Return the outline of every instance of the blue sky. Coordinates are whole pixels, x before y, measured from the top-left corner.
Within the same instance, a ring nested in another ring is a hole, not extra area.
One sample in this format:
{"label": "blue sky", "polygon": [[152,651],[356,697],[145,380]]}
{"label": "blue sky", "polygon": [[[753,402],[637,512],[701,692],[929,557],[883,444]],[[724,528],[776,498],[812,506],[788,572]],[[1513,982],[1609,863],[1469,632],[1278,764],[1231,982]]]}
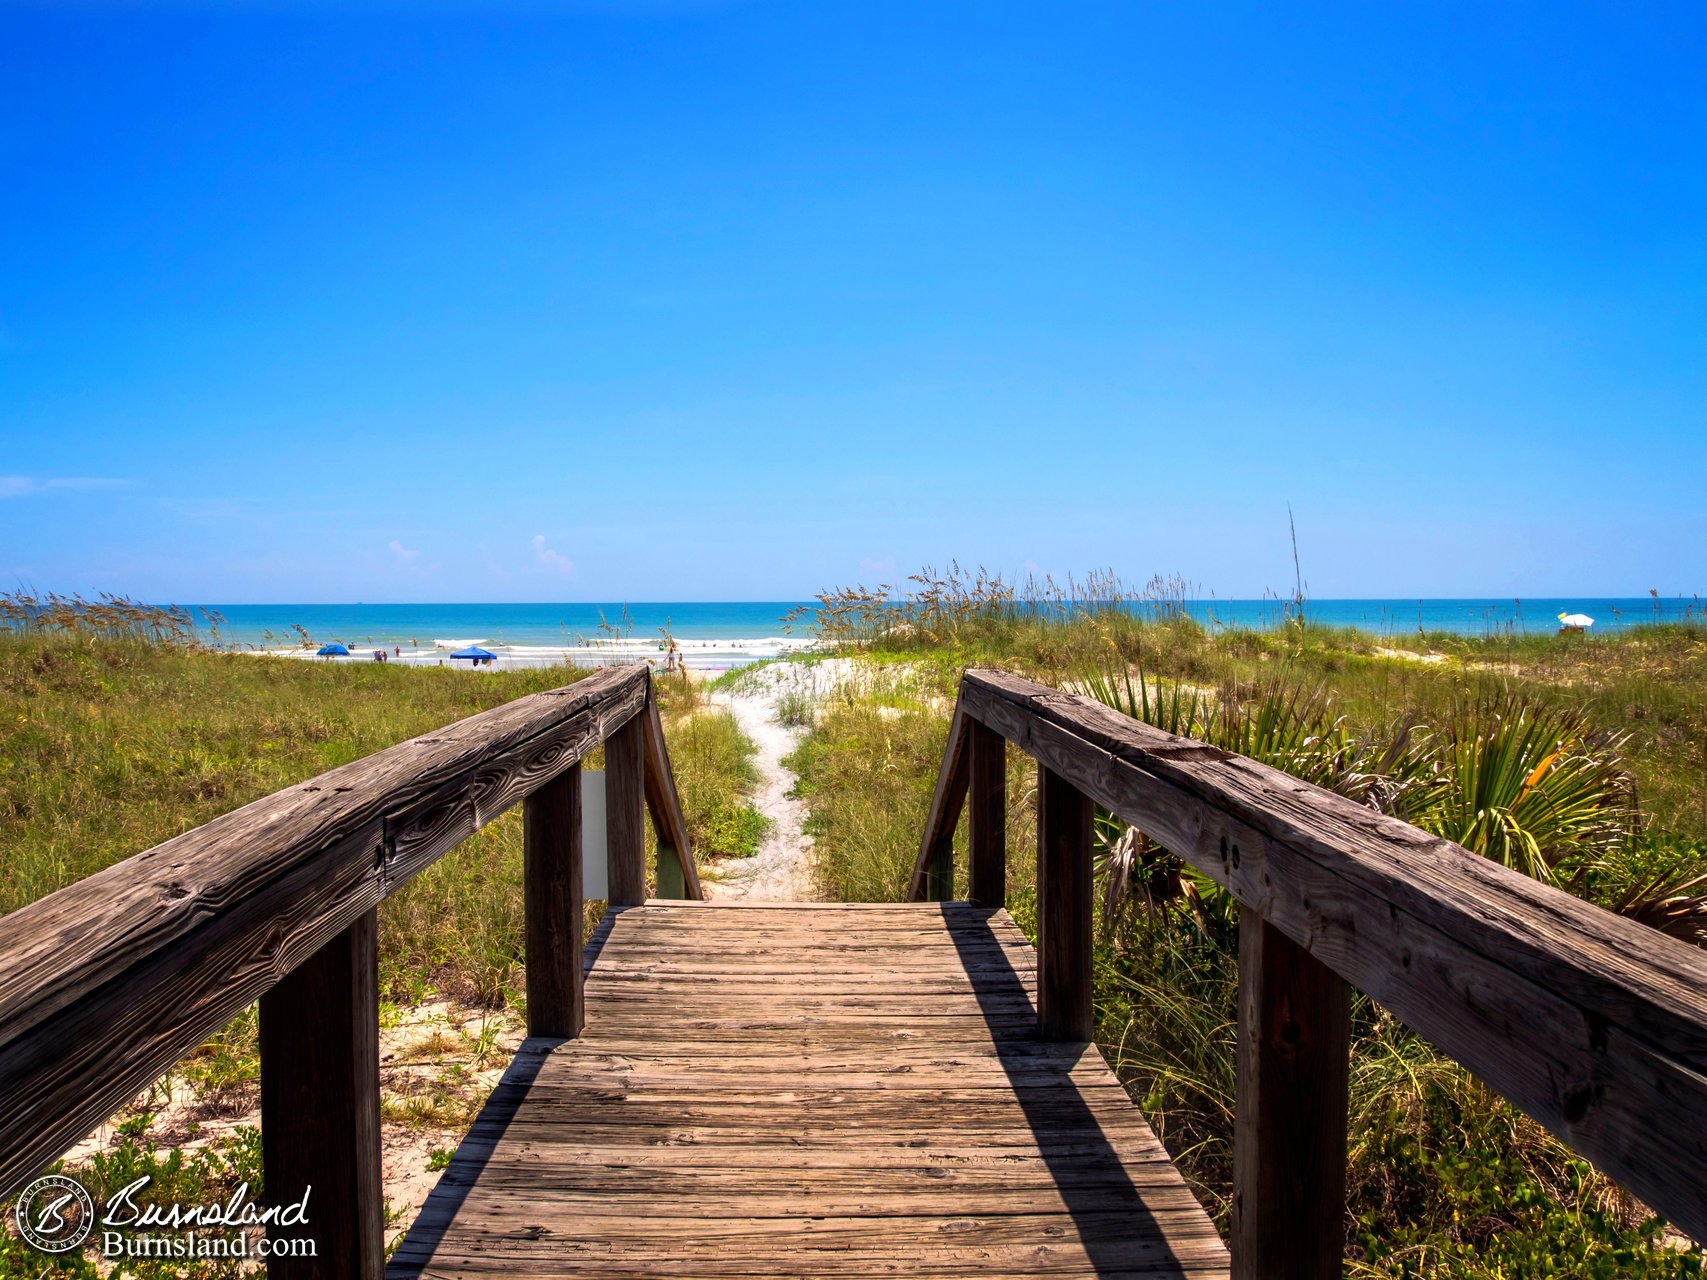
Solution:
{"label": "blue sky", "polygon": [[36,586],[189,601],[779,599],[955,558],[1001,570],[1172,572],[1224,597],[1291,587],[1287,505],[1296,515],[1305,576],[1317,597],[1667,593],[1707,589],[1707,13],[1699,5],[770,3],[258,3],[0,3],[0,576]]}

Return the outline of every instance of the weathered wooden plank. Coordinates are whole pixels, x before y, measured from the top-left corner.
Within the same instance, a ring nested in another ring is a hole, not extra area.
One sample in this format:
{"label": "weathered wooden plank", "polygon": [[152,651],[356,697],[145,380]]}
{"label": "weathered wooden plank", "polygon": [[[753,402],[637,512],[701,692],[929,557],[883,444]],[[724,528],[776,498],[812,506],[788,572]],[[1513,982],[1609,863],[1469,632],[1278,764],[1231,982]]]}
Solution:
{"label": "weathered wooden plank", "polygon": [[[588,1027],[579,1042],[527,1041],[392,1262],[392,1275],[1064,1276],[1227,1276],[1227,1256],[1218,1236],[1094,1045],[1041,1042],[1023,986],[1031,958],[997,940],[1015,931],[1003,912],[911,907],[930,927],[840,952],[817,973],[743,973],[730,948],[749,946],[790,966],[808,944],[788,913],[671,906],[632,908],[601,924],[603,940],[587,981]],[[860,911],[816,913],[811,934],[838,940]],[[648,938],[646,959],[634,963],[625,948]]]}
{"label": "weathered wooden plank", "polygon": [[1335,973],[1262,919],[1253,908],[1241,911],[1232,1250],[1234,1275],[1240,1280],[1334,1280],[1342,1274],[1346,1209],[1347,1108],[1350,1050],[1350,989]]}
{"label": "weathered wooden plank", "polygon": [[967,710],[1254,906],[1273,926],[1389,1009],[1689,1233],[1707,1237],[1707,1125],[1656,1125],[1656,1116],[1707,1114],[1707,959],[1697,950],[1273,769],[1150,728],[1095,703],[998,673],[968,672],[960,701]]}
{"label": "weathered wooden plank", "polygon": [[1006,742],[999,733],[978,721],[968,721],[966,728],[967,740],[969,812],[969,876],[968,899],[973,905],[989,908],[1005,906],[1006,866]]}
{"label": "weathered wooden plank", "polygon": [[115,979],[0,1045],[0,1188],[17,1188],[105,1120],[342,930],[363,908],[370,910],[381,900],[378,879],[362,850],[379,847],[377,824],[340,847],[296,867],[277,884],[279,904],[257,896],[240,900],[200,930],[147,955]]}
{"label": "weathered wooden plank", "polygon": [[386,860],[381,870],[387,894],[536,789],[574,765],[619,726],[633,723],[644,702],[644,689],[630,684],[615,695],[513,750],[488,753],[477,767],[388,818]]}
{"label": "weathered wooden plank", "polygon": [[190,932],[243,897],[265,891],[277,877],[315,852],[341,845],[417,797],[469,772],[490,755],[525,743],[588,708],[642,688],[645,673],[615,668],[575,684],[521,699],[341,767],[236,810],[6,915],[0,935],[0,1028],[15,1034],[58,1011],[135,960]]}
{"label": "weathered wooden plank", "polygon": [[654,690],[649,684],[643,724],[645,803],[652,816],[658,850],[657,878],[660,898],[681,898],[702,899],[703,895],[693,854],[691,838],[681,807]]}
{"label": "weathered wooden plank", "polygon": [[[1213,1230],[1172,1240],[1167,1231],[1184,1236],[1187,1224],[1204,1221],[1201,1210],[1142,1216],[1136,1224],[1131,1208],[1067,1214],[932,1215],[822,1218],[806,1215],[738,1219],[684,1214],[675,1233],[664,1235],[665,1219],[647,1220],[648,1240],[632,1219],[616,1214],[588,1220],[548,1221],[550,1203],[516,1203],[508,1197],[492,1211],[489,1225],[470,1212],[468,1222],[480,1244],[451,1249],[450,1256],[503,1258],[515,1274],[532,1274],[540,1264],[556,1260],[568,1275],[578,1273],[571,1261],[581,1248],[605,1261],[620,1260],[632,1266],[653,1262],[672,1264],[693,1275],[713,1271],[719,1263],[775,1262],[783,1265],[757,1273],[786,1277],[789,1264],[811,1265],[821,1253],[890,1265],[899,1272],[921,1254],[926,1261],[982,1259],[994,1274],[1017,1277],[1035,1273],[1026,1262],[1062,1254],[1083,1266],[1091,1246],[1113,1269],[1152,1267],[1165,1275],[1199,1274],[1192,1265],[1226,1275],[1226,1254]],[[441,1275],[440,1267],[407,1243],[398,1250],[394,1273],[409,1274],[407,1263],[419,1259]]]}
{"label": "weathered wooden plank", "polygon": [[235,811],[0,918],[0,1195],[14,1190],[374,905],[450,843],[519,799],[523,789],[549,779],[645,704],[646,672],[613,668],[559,690],[532,695],[391,748]]}
{"label": "weathered wooden plank", "polygon": [[524,809],[524,891],[527,1022],[529,1036],[577,1037],[586,1019],[583,980],[583,879],[580,768],[578,762],[528,797]]}
{"label": "weathered wooden plank", "polygon": [[385,1254],[379,1112],[378,987],[377,912],[371,909],[261,998],[259,1016],[264,1183],[268,1202],[274,1206],[305,1205],[305,1219],[267,1227],[270,1242],[313,1240],[313,1255],[295,1256],[285,1248],[268,1265],[269,1280],[318,1280],[329,1277],[375,1280],[383,1273]]}
{"label": "weathered wooden plank", "polygon": [[638,905],[647,898],[644,853],[644,718],[637,718],[612,732],[605,740],[606,810],[609,901],[614,906]]}
{"label": "weathered wooden plank", "polygon": [[909,898],[915,902],[946,900],[953,897],[953,836],[967,792],[969,776],[966,742],[967,720],[957,705],[951,722],[946,750],[927,816],[920,849],[909,888]]}
{"label": "weathered wooden plank", "polygon": [[1089,1041],[1094,1030],[1091,997],[1093,808],[1090,800],[1064,777],[1040,765],[1038,789],[1038,864],[1037,868],[1039,943],[1038,996],[1039,1035],[1048,1040]]}

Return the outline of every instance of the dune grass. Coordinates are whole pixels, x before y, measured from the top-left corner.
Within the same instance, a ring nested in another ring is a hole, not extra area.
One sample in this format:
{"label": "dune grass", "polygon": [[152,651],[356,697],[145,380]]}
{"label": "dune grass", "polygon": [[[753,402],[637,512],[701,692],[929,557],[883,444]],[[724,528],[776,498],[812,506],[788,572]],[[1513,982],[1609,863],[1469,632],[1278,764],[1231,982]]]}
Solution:
{"label": "dune grass", "polygon": [[[842,632],[843,650],[889,678],[846,683],[808,716],[812,728],[793,759],[810,811],[821,888],[831,897],[896,900],[904,897],[944,743],[955,683],[964,667],[991,664],[1092,693],[1168,728],[1196,733],[1331,786],[1369,788],[1359,796],[1610,907],[1699,942],[1707,850],[1707,629],[1661,625],[1615,636],[1419,637],[1401,643],[1293,622],[1270,632],[1213,633],[1175,611],[958,605],[940,590],[927,608]],[[1703,1251],[1680,1246],[1644,1208],[1365,997],[1355,1005],[1347,1275],[1475,1280],[1521,1276],[1700,1277]],[[1230,1194],[1238,918],[1231,899],[1102,815],[1095,998],[1098,1040],[1207,1207],[1225,1228]],[[1034,937],[1035,767],[1009,751],[1009,910]],[[900,680],[914,692],[903,710],[861,691]],[[1140,663],[1157,698],[1128,708],[1114,686],[1135,687]]]}
{"label": "dune grass", "polygon": [[[1102,608],[1110,583],[1032,600],[983,579],[982,594],[938,580],[925,604],[900,615],[843,601],[825,633],[858,659],[862,677],[785,708],[808,731],[791,761],[809,805],[821,888],[831,899],[877,901],[903,897],[944,743],[955,683],[965,666],[994,665],[1083,689],[1097,675],[1145,674],[1221,710],[1270,707],[1281,690],[1351,743],[1388,733],[1404,718],[1445,736],[1455,716],[1517,698],[1548,724],[1616,743],[1616,774],[1629,780],[1630,838],[1613,841],[1593,872],[1566,885],[1610,906],[1650,871],[1707,861],[1707,631],[1668,625],[1617,635],[1374,638],[1294,622],[1270,632],[1211,632],[1171,607],[1168,584],[1152,584],[1143,610]],[[48,628],[0,636],[0,913],[259,796],[446,722],[583,674],[563,669],[489,673],[292,662],[195,651],[158,620],[127,630],[122,609],[108,631]],[[1701,1251],[1673,1248],[1635,1203],[1366,999],[1356,1006],[1347,1274],[1474,1280],[1533,1275],[1700,1277]],[[1204,886],[1135,898],[1132,885],[1168,883],[1169,868],[1144,849],[1150,878],[1129,874],[1102,917],[1095,972],[1098,1039],[1207,1206],[1224,1224],[1230,1169],[1236,928],[1229,901]],[[511,813],[436,863],[382,908],[382,977],[388,1001],[413,1004],[436,990],[498,1008],[521,1001],[520,824]],[[741,855],[757,841],[744,799],[754,783],[750,742],[686,680],[660,680],[660,700],[686,814],[701,855]],[[1034,768],[1009,753],[1009,910],[1033,934]],[[253,1088],[253,1017],[239,1019],[189,1064],[214,1088]],[[1228,721],[1247,749],[1294,750],[1301,771],[1316,766],[1279,724],[1262,734]],[[1114,868],[1118,824],[1107,824],[1102,866]],[[1535,847],[1568,870],[1557,840]],[[145,1146],[115,1160],[155,1159]]]}
{"label": "dune grass", "polygon": [[[566,667],[480,672],[356,663],[328,664],[209,652],[155,638],[56,630],[0,634],[0,839],[6,875],[0,878],[0,913],[18,907],[245,803],[454,720],[590,674]],[[411,1003],[430,988],[496,1008],[521,996],[521,845],[519,809],[486,827],[422,873],[382,907],[382,980],[389,998]],[[728,716],[702,708],[685,681],[660,679],[659,698],[688,823],[703,857],[745,852],[753,839],[731,817],[754,784],[750,747]]]}
{"label": "dune grass", "polygon": [[[564,667],[487,672],[350,663],[329,664],[207,652],[171,625],[176,615],[105,601],[93,626],[70,603],[56,612],[61,623],[0,631],[0,893],[0,913],[8,912],[245,803],[454,720],[592,674]],[[521,1018],[525,1005],[520,807],[463,841],[380,906],[382,1014],[440,997]],[[700,859],[753,852],[757,838],[745,798],[754,787],[753,748],[727,713],[708,708],[687,680],[661,677],[656,685],[683,808]],[[159,1193],[197,1202],[222,1199],[241,1181],[260,1187],[258,1132],[251,1127],[189,1150],[167,1147],[151,1129],[152,1101],[126,1111],[115,1143],[77,1171],[97,1194],[149,1172]],[[175,1074],[236,1115],[252,1107],[259,1083],[257,1023],[253,1006],[180,1065]],[[418,1097],[386,1099],[386,1122],[456,1132],[467,1124],[469,1101],[458,1093],[447,1110],[431,1087]],[[232,1265],[128,1262],[124,1273],[143,1278],[239,1274]],[[0,1276],[35,1276],[43,1256],[0,1230]],[[59,1259],[66,1275],[105,1275],[85,1256]],[[588,903],[589,927],[604,906]],[[648,875],[655,843],[648,823]],[[602,768],[601,751],[586,766]]]}

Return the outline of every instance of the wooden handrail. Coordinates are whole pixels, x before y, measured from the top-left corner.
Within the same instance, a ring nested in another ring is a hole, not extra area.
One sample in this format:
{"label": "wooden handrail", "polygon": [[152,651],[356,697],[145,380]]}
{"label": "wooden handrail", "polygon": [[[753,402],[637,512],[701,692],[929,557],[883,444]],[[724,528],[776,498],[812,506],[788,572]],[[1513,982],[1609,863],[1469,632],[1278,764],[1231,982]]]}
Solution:
{"label": "wooden handrail", "polygon": [[[1707,958],[1692,947],[1263,764],[1152,728],[1098,703],[996,671],[968,671],[962,679],[956,714],[991,728],[1035,758],[1043,769],[1146,833],[1231,892],[1242,905],[1246,932],[1255,935],[1242,949],[1240,1090],[1235,1140],[1285,1134],[1288,1119],[1262,1113],[1260,1098],[1332,1098],[1345,1065],[1334,978],[1362,990],[1695,1238],[1707,1238]],[[1279,1248],[1263,1227],[1284,1215],[1249,1172],[1235,1189],[1235,1274],[1252,1275],[1251,1242]],[[1305,1232],[1334,1193],[1333,1147],[1345,1144],[1342,1124],[1323,1155],[1322,1187],[1294,1194],[1292,1236]],[[938,847],[951,837],[959,803],[946,804],[947,761],[932,812],[950,814],[930,834]],[[1291,1092],[1258,1087],[1264,1070],[1297,1072]],[[1258,1042],[1277,1025],[1294,1049],[1265,1056]],[[1298,1152],[1247,1153],[1246,1170],[1296,1158]],[[1319,1261],[1287,1273],[1327,1274]],[[1247,973],[1254,955],[1274,973]],[[1334,1230],[1330,1262],[1338,1266],[1338,1230]],[[912,896],[925,897],[916,868]]]}
{"label": "wooden handrail", "polygon": [[958,703],[952,718],[944,757],[926,821],[919,852],[910,884],[909,898],[914,901],[943,900],[953,897],[952,839],[967,792],[970,774],[966,746],[968,721]]}
{"label": "wooden handrail", "polygon": [[[0,1196],[11,1193],[251,1004],[282,986],[325,947],[355,948],[378,903],[443,854],[515,804],[573,772],[587,753],[631,723],[655,740],[640,754],[645,778],[621,781],[650,799],[661,846],[673,847],[685,870],[686,896],[700,895],[646,667],[621,667],[472,716],[268,796],[0,917]],[[307,973],[274,1003],[314,987]],[[579,892],[579,829],[573,833],[576,902]],[[560,822],[565,806],[558,790],[556,809],[542,817]]]}
{"label": "wooden handrail", "polygon": [[643,747],[645,754],[644,778],[646,799],[653,818],[656,838],[659,847],[657,870],[660,897],[701,901],[703,894],[692,852],[691,839],[682,811],[655,697],[649,697],[645,713]]}

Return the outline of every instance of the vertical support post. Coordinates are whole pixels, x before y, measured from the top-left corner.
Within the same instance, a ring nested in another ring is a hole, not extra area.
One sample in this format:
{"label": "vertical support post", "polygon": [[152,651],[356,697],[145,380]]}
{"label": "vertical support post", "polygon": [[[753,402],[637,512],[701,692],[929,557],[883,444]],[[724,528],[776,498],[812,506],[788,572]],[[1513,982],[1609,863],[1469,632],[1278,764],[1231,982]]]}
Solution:
{"label": "vertical support post", "polygon": [[1089,1042],[1093,1029],[1091,996],[1092,958],[1092,867],[1093,803],[1072,785],[1040,764],[1038,768],[1038,863],[1037,872],[1039,936],[1038,1011],[1040,1038],[1052,1041]]}
{"label": "vertical support post", "polygon": [[933,844],[928,868],[925,900],[933,902],[953,901],[954,891],[953,837],[951,833],[944,837],[939,837]]}
{"label": "vertical support post", "polygon": [[579,761],[526,797],[523,814],[525,947],[528,1035],[574,1039],[584,1026],[583,951],[583,875],[581,769]]}
{"label": "vertical support post", "polygon": [[1246,905],[1241,909],[1234,1154],[1232,1273],[1236,1280],[1336,1280],[1342,1273],[1344,1231],[1351,992],[1344,981]]}
{"label": "vertical support post", "polygon": [[969,901],[976,906],[999,908],[1005,905],[1006,834],[1006,741],[1000,733],[980,722],[968,720],[969,781]]}
{"label": "vertical support post", "polygon": [[606,768],[606,806],[609,901],[612,906],[641,905],[646,897],[644,846],[644,721],[636,715],[607,737],[604,744]]}
{"label": "vertical support post", "polygon": [[969,773],[965,745],[968,719],[958,702],[950,724],[942,763],[921,840],[920,852],[909,887],[909,901],[951,901],[954,893],[953,836],[967,794]]}
{"label": "vertical support post", "polygon": [[369,910],[260,998],[259,1020],[264,1185],[268,1203],[284,1206],[305,1205],[303,1214],[285,1213],[286,1225],[269,1225],[269,1239],[314,1240],[315,1257],[290,1257],[287,1249],[268,1263],[269,1280],[381,1279],[385,1252],[379,1121],[377,910]]}
{"label": "vertical support post", "polygon": [[659,837],[657,844],[656,870],[657,897],[676,901],[686,899],[685,877],[679,854],[675,846]]}

